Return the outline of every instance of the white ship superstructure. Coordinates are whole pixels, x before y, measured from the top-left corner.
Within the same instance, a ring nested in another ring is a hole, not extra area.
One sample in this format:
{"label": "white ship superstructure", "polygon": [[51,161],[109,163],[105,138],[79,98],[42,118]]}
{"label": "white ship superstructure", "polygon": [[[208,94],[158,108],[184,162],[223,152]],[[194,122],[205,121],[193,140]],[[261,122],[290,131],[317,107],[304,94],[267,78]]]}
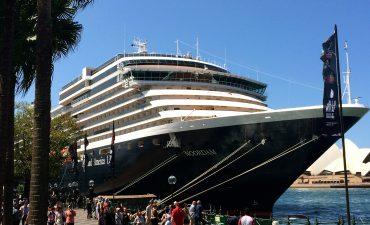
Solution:
{"label": "white ship superstructure", "polygon": [[[84,68],[81,76],[64,86],[60,93],[60,106],[53,112],[57,114],[62,111],[73,116],[88,136],[90,148],[109,145],[111,136],[112,121],[115,121],[115,133],[118,141],[120,135],[125,135],[136,131],[144,132],[148,128],[180,121],[186,121],[209,118],[241,115],[268,110],[265,101],[264,92],[266,88],[266,84],[232,74],[218,65],[208,63],[194,59],[189,56],[183,56],[156,54],[148,54],[142,52],[131,54],[120,54],[105,63],[97,68]],[[84,148],[79,148],[80,154]]]}

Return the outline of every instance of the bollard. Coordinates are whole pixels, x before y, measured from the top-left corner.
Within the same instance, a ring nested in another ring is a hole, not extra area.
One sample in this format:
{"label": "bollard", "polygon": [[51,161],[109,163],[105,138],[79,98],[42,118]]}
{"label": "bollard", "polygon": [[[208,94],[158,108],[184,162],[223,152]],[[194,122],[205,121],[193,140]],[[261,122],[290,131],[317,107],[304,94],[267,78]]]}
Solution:
{"label": "bollard", "polygon": [[317,217],[315,219],[315,225],[318,225],[319,223]]}

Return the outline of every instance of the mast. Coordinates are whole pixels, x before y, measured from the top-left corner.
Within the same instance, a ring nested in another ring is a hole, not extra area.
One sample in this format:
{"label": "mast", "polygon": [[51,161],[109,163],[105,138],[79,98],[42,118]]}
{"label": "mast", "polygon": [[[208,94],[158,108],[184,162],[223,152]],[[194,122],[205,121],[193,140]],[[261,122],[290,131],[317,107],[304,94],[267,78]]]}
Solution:
{"label": "mast", "polygon": [[200,60],[199,49],[199,45],[198,38],[197,36],[196,47],[196,52],[197,50],[196,59],[199,60]]}
{"label": "mast", "polygon": [[347,225],[351,224],[350,221],[351,217],[350,216],[349,193],[348,188],[348,179],[347,172],[346,157],[345,138],[344,133],[343,112],[342,103],[341,92],[340,71],[339,58],[338,39],[337,28],[336,23],[334,28],[335,32],[335,46],[336,52],[335,50],[336,56],[336,65],[338,89],[339,95],[338,93],[339,107],[340,131],[342,145],[343,151],[342,149],[343,159],[344,172],[345,184],[346,206],[347,216]]}
{"label": "mast", "polygon": [[124,57],[126,54],[126,27],[124,23],[124,29],[123,34],[124,44],[123,42],[124,46]]}
{"label": "mast", "polygon": [[179,47],[179,41],[177,38],[176,43],[176,55],[178,58],[180,54]]}
{"label": "mast", "polygon": [[345,85],[342,98],[343,97],[346,95],[347,95],[347,102],[348,104],[352,104],[351,99],[350,81],[350,75],[351,73],[349,64],[348,49],[348,44],[346,40],[345,43],[344,48],[346,52],[346,63],[345,82],[344,80]]}

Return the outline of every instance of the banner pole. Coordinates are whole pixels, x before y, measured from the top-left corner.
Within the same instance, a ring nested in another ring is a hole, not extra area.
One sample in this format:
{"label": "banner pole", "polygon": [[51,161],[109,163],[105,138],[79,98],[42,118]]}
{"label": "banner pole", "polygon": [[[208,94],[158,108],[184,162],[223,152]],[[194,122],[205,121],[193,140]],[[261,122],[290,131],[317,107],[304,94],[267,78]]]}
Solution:
{"label": "banner pole", "polygon": [[348,225],[350,225],[350,208],[349,201],[348,180],[347,172],[346,157],[345,142],[344,131],[343,116],[342,103],[342,98],[341,87],[340,74],[339,55],[338,42],[337,27],[336,24],[334,28],[335,30],[335,39],[336,57],[336,61],[337,79],[338,87],[339,113],[341,134],[342,144],[343,152],[342,150],[343,156],[343,161],[344,171],[345,183],[346,203],[347,217],[347,221]]}

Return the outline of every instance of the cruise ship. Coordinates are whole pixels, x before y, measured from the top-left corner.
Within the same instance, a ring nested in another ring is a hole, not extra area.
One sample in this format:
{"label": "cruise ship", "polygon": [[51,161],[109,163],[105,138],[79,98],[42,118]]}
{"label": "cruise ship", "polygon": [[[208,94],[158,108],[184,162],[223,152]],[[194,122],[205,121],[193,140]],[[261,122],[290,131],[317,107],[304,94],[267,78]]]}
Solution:
{"label": "cruise ship", "polygon": [[[94,190],[95,194],[136,195],[150,193],[155,195],[165,205],[174,200],[188,202],[199,199],[206,205],[210,204],[223,209],[241,209],[248,207],[261,215],[270,215],[275,202],[296,179],[340,137],[322,136],[323,112],[323,105],[277,110],[270,109],[266,103],[266,84],[249,78],[231,73],[223,67],[189,55],[170,55],[147,53],[146,42],[135,41],[137,52],[130,54],[119,54],[96,68],[83,68],[82,75],[65,85],[59,93],[59,106],[52,111],[52,115],[68,114],[74,117],[87,137],[88,143],[82,138],[78,143],[79,165],[79,186],[82,191],[87,190],[88,180],[94,180],[95,184]],[[360,104],[343,105],[344,125],[346,131],[368,112],[368,108]],[[170,175],[176,177],[176,182],[168,183]],[[114,156],[112,161],[112,143],[114,147]]]}

